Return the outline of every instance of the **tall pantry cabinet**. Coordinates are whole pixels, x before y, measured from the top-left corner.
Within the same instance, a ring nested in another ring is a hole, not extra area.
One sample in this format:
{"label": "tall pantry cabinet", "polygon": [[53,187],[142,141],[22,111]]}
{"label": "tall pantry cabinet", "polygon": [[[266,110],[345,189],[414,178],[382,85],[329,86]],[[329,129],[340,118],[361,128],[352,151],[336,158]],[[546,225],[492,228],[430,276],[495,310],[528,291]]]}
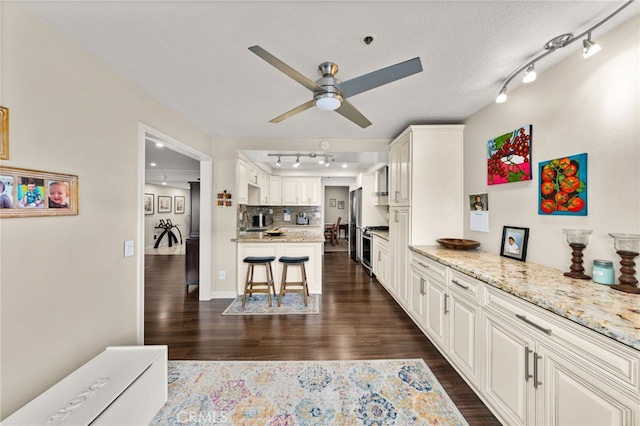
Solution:
{"label": "tall pantry cabinet", "polygon": [[408,272],[409,266],[408,246],[413,245],[430,245],[437,244],[437,238],[463,238],[463,216],[465,209],[463,189],[463,133],[464,125],[416,125],[409,127],[390,143],[389,150],[389,231],[390,263],[392,267],[388,289],[400,304],[406,308],[410,293]]}

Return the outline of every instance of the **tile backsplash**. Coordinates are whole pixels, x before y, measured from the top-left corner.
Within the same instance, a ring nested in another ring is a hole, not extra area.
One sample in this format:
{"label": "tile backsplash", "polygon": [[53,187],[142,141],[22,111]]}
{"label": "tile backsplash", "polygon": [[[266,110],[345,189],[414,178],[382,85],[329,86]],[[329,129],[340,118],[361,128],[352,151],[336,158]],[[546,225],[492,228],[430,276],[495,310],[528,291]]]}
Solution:
{"label": "tile backsplash", "polygon": [[[246,215],[243,215],[244,221],[238,220],[238,228],[243,225],[243,221],[246,228],[253,228],[253,217],[262,213],[263,217],[272,217],[272,224],[266,226],[270,228],[292,226],[296,226],[296,218],[300,213],[304,213],[309,220],[309,225],[314,226],[321,226],[321,212],[322,206],[260,206],[238,205],[238,218],[246,211]],[[285,221],[284,219],[286,209],[290,213],[291,221]]]}

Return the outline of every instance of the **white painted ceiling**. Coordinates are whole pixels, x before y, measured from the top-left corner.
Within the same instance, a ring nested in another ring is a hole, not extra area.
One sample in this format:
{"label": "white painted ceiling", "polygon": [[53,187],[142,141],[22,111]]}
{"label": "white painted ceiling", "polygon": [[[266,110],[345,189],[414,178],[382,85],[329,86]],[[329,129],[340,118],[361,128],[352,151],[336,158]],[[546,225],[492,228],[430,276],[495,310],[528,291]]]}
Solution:
{"label": "white painted ceiling", "polygon": [[[295,139],[391,139],[410,124],[457,123],[493,102],[507,76],[543,49],[547,41],[568,31],[577,35],[623,4],[619,1],[239,1],[59,1],[22,1],[22,6],[72,39],[148,93],[211,136]],[[313,81],[320,78],[316,68],[324,61],[335,61],[340,69],[336,77],[344,81],[419,56],[422,62],[423,72],[349,98],[350,102],[374,124],[364,130],[336,113],[310,109],[277,124],[268,123],[271,119],[311,99],[311,92],[248,50],[252,45],[259,45]],[[577,41],[536,63],[538,74],[570,54],[579,54],[582,43]],[[633,16],[637,19],[639,8],[636,2],[592,33],[594,39]],[[367,46],[361,40],[368,35],[374,36],[374,42]],[[511,91],[519,84],[519,77],[508,86]]]}

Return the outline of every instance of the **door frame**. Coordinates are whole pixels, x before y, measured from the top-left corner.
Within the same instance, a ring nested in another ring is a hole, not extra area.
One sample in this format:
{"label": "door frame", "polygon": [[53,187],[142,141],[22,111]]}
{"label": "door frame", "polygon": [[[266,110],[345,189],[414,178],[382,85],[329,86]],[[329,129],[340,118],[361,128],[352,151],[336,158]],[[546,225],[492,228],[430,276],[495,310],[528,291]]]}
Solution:
{"label": "door frame", "polygon": [[[145,154],[145,145],[147,135],[163,141],[165,147],[184,155],[200,161],[200,184],[201,188],[200,199],[200,223],[199,256],[199,300],[204,301],[211,300],[213,292],[213,274],[214,266],[212,262],[213,254],[213,160],[210,156],[199,151],[146,124],[140,122],[138,128],[138,207],[137,215],[138,219],[137,232],[138,245],[137,264],[137,341],[139,345],[144,345],[144,235],[145,231],[144,210],[145,174],[146,167]],[[208,268],[202,267],[209,264]]]}

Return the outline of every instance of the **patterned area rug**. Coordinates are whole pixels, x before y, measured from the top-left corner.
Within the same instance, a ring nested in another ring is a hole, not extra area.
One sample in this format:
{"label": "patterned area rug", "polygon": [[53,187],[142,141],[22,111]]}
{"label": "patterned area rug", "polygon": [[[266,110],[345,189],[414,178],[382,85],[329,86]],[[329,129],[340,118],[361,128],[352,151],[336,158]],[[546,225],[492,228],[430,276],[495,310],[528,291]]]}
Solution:
{"label": "patterned area rug", "polygon": [[151,425],[206,424],[256,425],[446,425],[467,425],[467,423],[422,359],[404,360],[338,361],[303,361],[283,362],[279,361],[249,362],[169,361],[168,374],[168,401],[152,421]]}
{"label": "patterned area rug", "polygon": [[303,302],[303,294],[291,293],[285,295],[279,308],[277,305],[279,294],[276,298],[272,297],[272,307],[268,306],[267,294],[256,294],[247,297],[246,303],[244,309],[242,306],[242,296],[238,296],[225,310],[221,315],[271,315],[294,314],[319,314],[320,294],[310,294],[308,300],[307,307]]}

